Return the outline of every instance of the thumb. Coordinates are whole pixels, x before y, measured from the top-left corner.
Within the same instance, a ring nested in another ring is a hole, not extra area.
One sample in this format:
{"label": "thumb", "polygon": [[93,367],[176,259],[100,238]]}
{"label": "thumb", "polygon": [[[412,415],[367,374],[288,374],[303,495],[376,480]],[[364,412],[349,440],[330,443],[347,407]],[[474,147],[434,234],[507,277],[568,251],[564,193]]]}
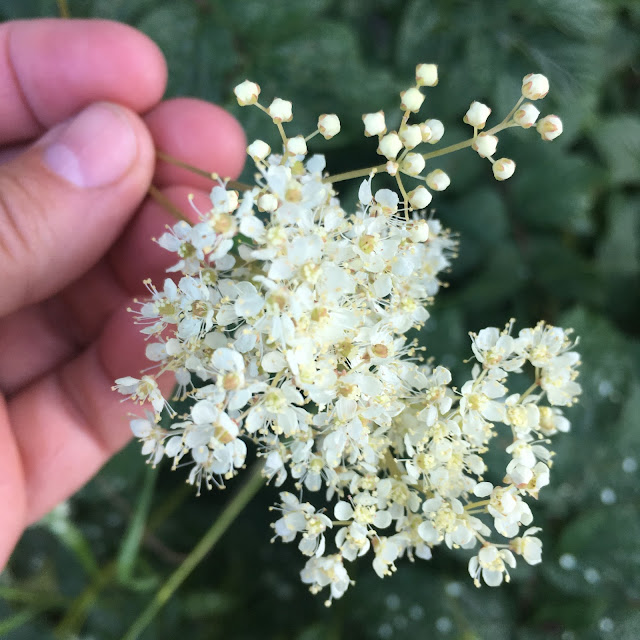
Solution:
{"label": "thumb", "polygon": [[149,132],[135,113],[121,106],[103,102],[90,105],[73,118],[58,125],[27,150],[0,166],[0,272],[3,276],[0,304],[0,316],[47,297],[78,277],[100,258],[119,234],[147,191],[154,169],[154,148]]}

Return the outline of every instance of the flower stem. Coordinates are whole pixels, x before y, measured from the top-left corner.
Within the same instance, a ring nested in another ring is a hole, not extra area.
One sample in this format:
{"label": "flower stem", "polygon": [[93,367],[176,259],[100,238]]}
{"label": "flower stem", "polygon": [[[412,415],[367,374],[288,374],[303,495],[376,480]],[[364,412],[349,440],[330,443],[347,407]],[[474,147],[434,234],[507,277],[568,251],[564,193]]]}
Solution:
{"label": "flower stem", "polygon": [[71,15],[68,6],[67,0],[57,0],[57,2],[59,13],[61,18],[71,18]]}
{"label": "flower stem", "polygon": [[[156,150],[156,155],[158,159],[173,165],[187,170],[195,174],[216,182],[219,178],[218,174],[206,171],[187,163],[159,150]],[[246,191],[251,189],[251,186],[235,181],[230,181],[226,182],[226,187],[240,191]]]}
{"label": "flower stem", "polygon": [[169,213],[177,219],[176,220],[190,222],[185,216],[159,189],[153,185],[150,185],[149,190],[149,195]]}
{"label": "flower stem", "polygon": [[134,622],[125,635],[122,640],[136,640],[174,593],[211,550],[247,504],[253,498],[264,483],[262,475],[262,465],[258,465],[254,470],[245,484],[223,511],[193,550],[185,560],[158,591],[153,599]]}
{"label": "flower stem", "polygon": [[[322,182],[329,183],[333,183],[350,179],[369,176],[372,172],[376,173],[385,170],[387,163],[376,166],[342,173],[326,177]],[[476,129],[474,129],[474,137],[466,140],[432,152],[422,154],[422,157],[427,160],[460,150],[464,148],[471,147],[475,140]],[[520,99],[506,117],[497,125],[487,131],[486,134],[494,134],[506,128],[509,128],[515,124],[509,122],[511,118],[524,98]]]}

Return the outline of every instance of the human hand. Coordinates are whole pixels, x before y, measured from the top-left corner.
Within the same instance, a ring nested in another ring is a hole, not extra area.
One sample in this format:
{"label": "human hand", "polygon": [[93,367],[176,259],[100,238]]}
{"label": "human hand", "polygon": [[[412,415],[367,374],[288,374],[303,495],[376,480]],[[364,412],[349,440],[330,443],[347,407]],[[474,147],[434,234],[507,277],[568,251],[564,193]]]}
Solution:
{"label": "human hand", "polygon": [[144,367],[144,342],[126,310],[132,296],[144,294],[144,277],[161,278],[169,258],[149,240],[173,220],[162,208],[145,197],[151,180],[182,210],[190,192],[206,199],[208,182],[164,163],[155,168],[154,146],[170,154],[226,176],[236,177],[243,165],[245,140],[239,124],[223,110],[199,101],[182,99],[159,103],[166,81],[166,65],[157,47],[143,35],[126,26],[104,21],[39,20],[0,24],[0,179],[0,392],[0,500],[3,515],[0,527],[0,568],[5,563],[23,529],[85,483],[130,437],[126,407],[111,389],[113,379]]}

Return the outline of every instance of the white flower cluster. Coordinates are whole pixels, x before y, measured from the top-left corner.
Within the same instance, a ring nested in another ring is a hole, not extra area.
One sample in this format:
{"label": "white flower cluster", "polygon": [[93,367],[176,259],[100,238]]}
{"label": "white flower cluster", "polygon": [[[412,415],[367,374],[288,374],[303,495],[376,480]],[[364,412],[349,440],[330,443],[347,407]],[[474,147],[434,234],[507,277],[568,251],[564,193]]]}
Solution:
{"label": "white flower cluster", "polygon": [[[116,389],[141,402],[149,401],[153,409],[130,423],[153,465],[165,457],[192,464],[188,482],[209,488],[235,476],[244,464],[249,440],[264,459],[264,476],[280,487],[290,474],[299,493],[281,492],[274,535],[286,542],[295,542],[308,560],[300,576],[315,593],[328,586],[331,598],[339,598],[351,584],[345,564],[372,551],[373,567],[381,578],[392,572],[399,557],[430,559],[433,546],[481,548],[468,565],[473,578],[494,586],[504,581],[518,554],[532,565],[540,561],[541,544],[530,525],[533,517],[526,501],[549,482],[549,437],[570,427],[558,406],[570,406],[581,390],[575,379],[579,358],[566,331],[541,323],[512,337],[510,324],[502,331],[491,327],[471,336],[476,363],[471,378],[457,390],[446,368],[424,363],[419,350],[405,335],[429,320],[428,306],[440,287],[439,274],[448,267],[456,244],[436,220],[408,214],[417,196],[408,197],[399,178],[399,194],[389,189],[372,190],[373,170],[360,185],[358,211],[349,214],[340,206],[322,156],[308,156],[306,143],[312,136],[287,138],[281,124],[292,119],[291,103],[277,98],[267,109],[258,103],[259,86],[247,80],[235,89],[239,104],[254,104],[270,116],[282,135],[283,154],[274,154],[265,142],[257,140],[247,148],[259,172],[256,185],[240,194],[221,180],[211,191],[211,208],[193,225],[180,221],[157,241],[176,256],[177,279],[167,278],[161,291],[148,282],[150,297],[134,312],[149,341],[147,352],[154,374],[116,380]],[[366,135],[378,135],[387,173],[417,176],[426,164],[411,157],[409,149],[442,133],[442,124],[407,125],[408,114],[419,109],[424,98],[418,88],[437,84],[436,65],[418,65],[416,86],[402,93],[403,123],[392,153],[383,113],[364,116]],[[495,486],[483,479],[487,470],[483,457],[497,433],[511,435],[504,483]],[[178,415],[158,389],[157,377],[168,372],[176,377],[178,398],[188,411]],[[522,394],[507,392],[506,377],[521,372],[527,362],[534,372],[534,383]],[[316,131],[328,139],[339,132],[340,122],[335,114],[323,114]],[[424,179],[433,190],[446,188],[449,178],[436,168]],[[302,500],[304,494],[335,502],[329,511]],[[539,81],[529,81],[527,91],[540,93]],[[478,108],[467,118],[477,127]],[[167,429],[159,423],[164,412],[169,416]],[[489,541],[493,530],[506,541]]]}

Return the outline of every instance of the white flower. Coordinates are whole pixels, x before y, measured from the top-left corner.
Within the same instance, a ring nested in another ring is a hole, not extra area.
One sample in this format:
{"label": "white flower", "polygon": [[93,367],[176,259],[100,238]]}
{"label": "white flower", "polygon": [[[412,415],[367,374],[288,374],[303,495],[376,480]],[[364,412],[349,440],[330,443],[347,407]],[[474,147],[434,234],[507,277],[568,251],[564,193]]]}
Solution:
{"label": "white flower", "polygon": [[505,180],[509,178],[514,174],[516,165],[514,161],[510,159],[506,158],[501,158],[493,163],[493,173],[496,180],[501,181]]}
{"label": "white flower", "polygon": [[542,557],[542,541],[532,535],[540,531],[540,527],[533,527],[526,530],[523,536],[511,540],[510,547],[515,553],[522,556],[528,564],[533,565],[541,563]]}
{"label": "white flower", "polygon": [[549,90],[549,83],[547,78],[541,74],[528,74],[523,78],[522,91],[522,95],[529,100],[537,100],[545,97]]}
{"label": "white flower", "polygon": [[563,124],[559,117],[555,115],[548,115],[538,121],[536,128],[543,140],[548,141],[553,140],[563,133]]}
{"label": "white flower", "polygon": [[325,586],[330,586],[330,598],[324,603],[329,606],[333,598],[339,599],[343,596],[351,581],[343,564],[342,557],[338,554],[322,557],[313,557],[308,560],[300,574],[302,582],[306,584],[310,584],[310,591],[315,594],[322,590]]}
{"label": "white flower", "polygon": [[136,400],[142,403],[149,400],[157,414],[161,412],[165,405],[165,401],[154,378],[150,376],[144,376],[140,379],[134,378],[130,376],[126,376],[115,381],[114,389],[125,395],[129,395],[132,400]]}
{"label": "white flower", "polygon": [[488,586],[499,586],[505,578],[509,582],[509,575],[507,569],[507,565],[513,568],[516,566],[516,561],[511,551],[504,549],[499,549],[493,545],[488,545],[479,550],[478,555],[471,558],[468,567],[469,573],[474,580],[475,585],[480,587],[480,575]]}
{"label": "white flower", "polygon": [[478,129],[483,129],[492,110],[486,105],[477,101],[472,102],[463,119],[464,122]]}

